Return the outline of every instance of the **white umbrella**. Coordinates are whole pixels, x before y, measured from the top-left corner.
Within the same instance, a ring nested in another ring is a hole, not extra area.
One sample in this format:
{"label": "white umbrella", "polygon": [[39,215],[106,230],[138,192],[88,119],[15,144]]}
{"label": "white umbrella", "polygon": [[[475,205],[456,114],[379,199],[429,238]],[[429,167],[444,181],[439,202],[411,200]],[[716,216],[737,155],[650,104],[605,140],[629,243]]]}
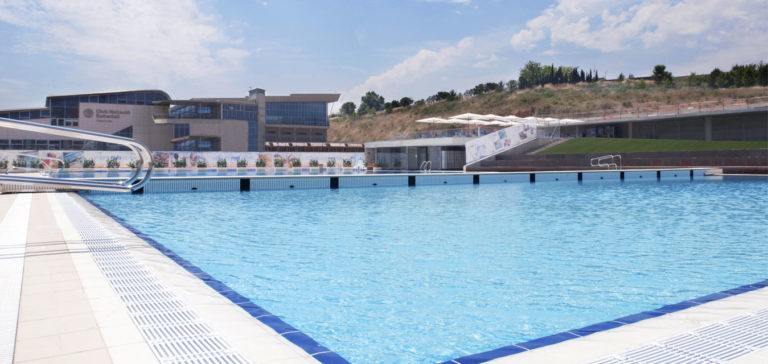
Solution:
{"label": "white umbrella", "polygon": [[486,121],[484,120],[475,119],[473,120],[469,120],[465,122],[465,123],[473,125],[494,125],[493,122]]}
{"label": "white umbrella", "polygon": [[494,121],[506,121],[506,118],[498,115],[492,114],[487,114],[483,116],[485,117],[483,118]]}
{"label": "white umbrella", "polygon": [[431,118],[428,118],[416,120],[416,122],[429,123],[442,123],[445,119],[433,117],[429,117]]}
{"label": "white umbrella", "polygon": [[464,113],[466,114],[462,114],[451,117],[451,119],[459,119],[468,120],[477,119],[481,119],[485,116],[482,115],[470,113]]}

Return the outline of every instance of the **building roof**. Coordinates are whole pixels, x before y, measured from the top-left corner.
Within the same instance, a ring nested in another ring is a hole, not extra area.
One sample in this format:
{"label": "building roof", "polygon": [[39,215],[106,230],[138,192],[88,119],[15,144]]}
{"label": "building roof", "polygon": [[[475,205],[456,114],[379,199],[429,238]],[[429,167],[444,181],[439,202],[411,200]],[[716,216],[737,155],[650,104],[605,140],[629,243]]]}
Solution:
{"label": "building roof", "polygon": [[48,108],[46,107],[32,107],[28,108],[24,108],[4,109],[0,109],[0,112],[6,113],[9,112],[20,112],[36,110],[48,110]]}
{"label": "building roof", "polygon": [[329,103],[338,101],[340,97],[340,94],[292,94],[285,96],[266,96],[266,102],[324,102]]}
{"label": "building roof", "polygon": [[156,89],[143,89],[141,90],[127,90],[115,91],[97,92],[83,93],[75,94],[55,95],[51,95],[47,97],[45,103],[46,107],[50,106],[50,99],[60,97],[83,96],[99,95],[118,94],[124,93],[143,92],[157,92],[165,95],[169,100],[171,96],[164,91]]}

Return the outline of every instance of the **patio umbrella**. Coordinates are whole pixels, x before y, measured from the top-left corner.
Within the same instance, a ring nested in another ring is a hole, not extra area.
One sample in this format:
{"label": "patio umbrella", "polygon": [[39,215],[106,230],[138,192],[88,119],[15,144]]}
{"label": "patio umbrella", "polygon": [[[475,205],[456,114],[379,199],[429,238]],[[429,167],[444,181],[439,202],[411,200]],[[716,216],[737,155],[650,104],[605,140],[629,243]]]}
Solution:
{"label": "patio umbrella", "polygon": [[416,120],[416,122],[429,123],[442,123],[446,120],[445,119],[433,117],[429,117],[431,118],[428,118]]}
{"label": "patio umbrella", "polygon": [[470,113],[466,113],[464,114],[456,115],[451,117],[451,119],[460,119],[467,120],[478,119],[482,119],[485,117],[482,115]]}

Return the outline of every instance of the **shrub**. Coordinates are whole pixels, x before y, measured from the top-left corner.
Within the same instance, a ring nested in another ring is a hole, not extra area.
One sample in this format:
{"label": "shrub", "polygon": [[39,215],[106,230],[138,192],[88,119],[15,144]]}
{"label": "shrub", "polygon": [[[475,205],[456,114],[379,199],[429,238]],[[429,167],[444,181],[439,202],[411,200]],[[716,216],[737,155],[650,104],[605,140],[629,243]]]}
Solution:
{"label": "shrub", "polygon": [[[167,167],[167,161],[165,160],[157,159],[153,159],[153,167],[156,168],[163,168]],[[186,162],[185,160],[185,164],[186,166]]]}
{"label": "shrub", "polygon": [[343,167],[352,167],[352,161],[348,159],[344,159],[343,162]]}
{"label": "shrub", "polygon": [[0,160],[0,169],[7,169],[8,167],[8,161],[4,159],[2,160]]}
{"label": "shrub", "polygon": [[335,167],[335,160],[328,160],[326,164],[328,168],[329,167]]}
{"label": "shrub", "polygon": [[107,168],[112,168],[112,169],[116,168],[120,168],[120,161],[116,158],[118,157],[110,157],[107,161]]}
{"label": "shrub", "polygon": [[258,167],[265,167],[266,165],[266,161],[263,159],[259,158],[255,163],[255,166]]}
{"label": "shrub", "polygon": [[137,161],[133,160],[132,160],[128,162],[128,167],[132,169],[136,169],[137,167]]}
{"label": "shrub", "polygon": [[95,163],[93,159],[89,159],[85,158],[87,159],[83,159],[82,164],[83,168],[91,169],[95,167]]}
{"label": "shrub", "polygon": [[309,161],[310,168],[311,167],[318,167],[319,165],[319,164],[318,160],[313,160],[315,159]]}
{"label": "shrub", "polygon": [[247,160],[243,159],[239,159],[236,164],[238,168],[242,168],[247,167]]}
{"label": "shrub", "polygon": [[206,168],[207,166],[207,162],[203,159],[199,159],[197,162],[197,168]]}
{"label": "shrub", "polygon": [[292,161],[292,166],[295,167],[301,167],[301,160],[297,158]]}
{"label": "shrub", "polygon": [[187,164],[186,158],[181,158],[174,161],[174,167],[179,168],[184,168],[188,165]]}
{"label": "shrub", "polygon": [[217,167],[224,168],[228,167],[227,166],[227,162],[226,159],[218,159],[217,162]]}
{"label": "shrub", "polygon": [[279,158],[277,159],[275,159],[274,162],[275,167],[283,167],[284,163],[284,160]]}

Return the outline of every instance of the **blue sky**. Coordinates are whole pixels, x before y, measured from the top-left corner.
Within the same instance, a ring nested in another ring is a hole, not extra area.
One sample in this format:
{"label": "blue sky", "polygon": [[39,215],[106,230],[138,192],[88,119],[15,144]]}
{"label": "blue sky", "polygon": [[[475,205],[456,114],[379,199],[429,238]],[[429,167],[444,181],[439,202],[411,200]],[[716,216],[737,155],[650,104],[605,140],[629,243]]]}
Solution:
{"label": "blue sky", "polygon": [[362,93],[372,89],[389,99],[407,96],[417,99],[448,89],[465,90],[478,83],[514,79],[527,60],[599,69],[601,76],[616,77],[619,72],[648,75],[654,64],[665,64],[675,74],[710,72],[713,67],[730,68],[731,64],[768,61],[768,0],[651,0],[563,0],[546,2],[487,0],[294,1],[155,0],[0,0],[0,41],[5,51],[0,59],[0,108],[41,106],[46,95],[113,90],[159,88],[178,98],[229,96],[245,96],[249,87],[262,87],[271,95],[308,92],[337,92],[357,104]]}

